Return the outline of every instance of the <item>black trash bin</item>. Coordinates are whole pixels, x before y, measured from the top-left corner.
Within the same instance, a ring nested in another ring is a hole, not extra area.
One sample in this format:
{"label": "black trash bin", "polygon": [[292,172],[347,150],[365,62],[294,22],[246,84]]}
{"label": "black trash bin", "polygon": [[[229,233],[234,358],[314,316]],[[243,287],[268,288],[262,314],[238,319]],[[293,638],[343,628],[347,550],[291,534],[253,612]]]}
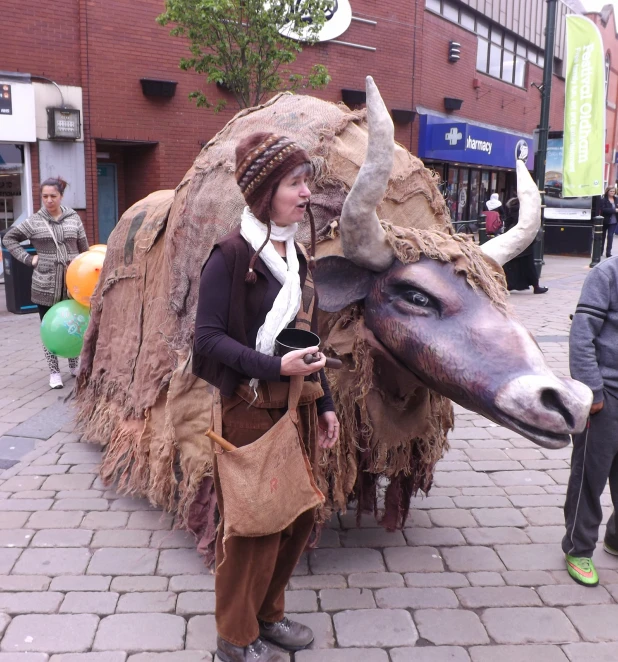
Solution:
{"label": "black trash bin", "polygon": [[[6,305],[9,312],[17,314],[23,314],[32,313],[37,311],[37,306],[31,302],[31,294],[32,268],[23,264],[14,258],[6,248],[2,244],[2,257],[4,274]],[[30,245],[23,245],[24,249],[31,254],[36,254],[35,249]],[[0,233],[0,242],[5,233],[4,231]]]}

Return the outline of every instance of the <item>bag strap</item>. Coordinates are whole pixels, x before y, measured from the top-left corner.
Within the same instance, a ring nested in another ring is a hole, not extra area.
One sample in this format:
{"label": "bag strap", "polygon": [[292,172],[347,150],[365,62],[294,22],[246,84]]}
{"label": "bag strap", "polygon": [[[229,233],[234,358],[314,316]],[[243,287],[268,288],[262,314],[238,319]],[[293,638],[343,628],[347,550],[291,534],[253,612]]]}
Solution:
{"label": "bag strap", "polygon": [[[218,436],[222,436],[222,410],[221,395],[219,389],[213,388],[211,407],[211,418],[209,431],[214,431]],[[221,454],[223,451],[219,445],[213,443],[213,449],[216,454]],[[206,435],[208,435],[207,431]]]}
{"label": "bag strap", "polygon": [[295,319],[295,328],[303,328],[307,330],[311,330],[312,321],[315,302],[315,287],[311,271],[309,267],[309,258],[306,250],[301,244],[297,244],[306,260],[307,266],[307,271],[301,294],[301,304]]}
{"label": "bag strap", "polygon": [[59,244],[51,227],[47,219],[40,215],[41,219],[49,232],[56,247],[58,260],[61,263],[65,266],[67,266],[66,263],[62,257]]}
{"label": "bag strap", "polygon": [[301,375],[294,375],[290,377],[290,384],[288,398],[288,412],[295,424],[297,421],[297,408],[304,385],[304,377]]}

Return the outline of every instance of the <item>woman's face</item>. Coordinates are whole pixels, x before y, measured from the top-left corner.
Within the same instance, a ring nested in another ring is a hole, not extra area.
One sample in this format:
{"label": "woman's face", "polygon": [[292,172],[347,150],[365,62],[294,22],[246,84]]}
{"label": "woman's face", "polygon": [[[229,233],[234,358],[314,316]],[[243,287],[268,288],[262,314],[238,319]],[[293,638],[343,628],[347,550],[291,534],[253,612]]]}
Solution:
{"label": "woman's face", "polygon": [[309,168],[302,163],[281,180],[271,203],[271,219],[276,225],[287,226],[302,221],[310,199],[311,193],[308,187],[311,177]]}
{"label": "woman's face", "polygon": [[56,213],[60,210],[60,206],[62,198],[62,196],[59,192],[55,186],[44,186],[42,189],[42,200],[43,204],[47,210],[51,213]]}
{"label": "woman's face", "polygon": [[616,192],[616,189],[612,187],[608,189],[608,196],[610,197],[614,197]]}

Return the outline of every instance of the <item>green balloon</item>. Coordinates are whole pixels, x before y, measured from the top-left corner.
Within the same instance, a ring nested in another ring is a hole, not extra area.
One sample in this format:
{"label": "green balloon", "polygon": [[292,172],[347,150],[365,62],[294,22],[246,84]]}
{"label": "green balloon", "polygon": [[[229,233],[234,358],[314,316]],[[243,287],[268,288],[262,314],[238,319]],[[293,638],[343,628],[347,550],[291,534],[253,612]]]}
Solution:
{"label": "green balloon", "polygon": [[90,317],[90,310],[73,299],[57,302],[44,316],[40,329],[43,345],[52,353],[63,358],[75,358],[79,356],[83,346],[84,336]]}

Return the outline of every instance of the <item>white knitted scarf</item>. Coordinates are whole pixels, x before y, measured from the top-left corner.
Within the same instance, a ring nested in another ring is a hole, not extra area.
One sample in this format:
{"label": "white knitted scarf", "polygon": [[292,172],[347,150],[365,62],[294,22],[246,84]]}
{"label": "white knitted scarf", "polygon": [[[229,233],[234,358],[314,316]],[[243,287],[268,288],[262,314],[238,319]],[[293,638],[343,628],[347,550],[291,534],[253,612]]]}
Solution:
{"label": "white knitted scarf", "polygon": [[[299,265],[294,239],[298,227],[298,223],[285,227],[280,227],[271,222],[271,239],[260,253],[260,257],[271,273],[282,285],[271,309],[267,314],[264,322],[257,332],[256,351],[272,356],[274,352],[275,340],[279,333],[294,320],[300,308],[301,296]],[[267,227],[258,220],[247,206],[242,212],[240,229],[241,235],[256,252],[266,240]],[[277,252],[271,240],[285,242],[287,263]]]}

